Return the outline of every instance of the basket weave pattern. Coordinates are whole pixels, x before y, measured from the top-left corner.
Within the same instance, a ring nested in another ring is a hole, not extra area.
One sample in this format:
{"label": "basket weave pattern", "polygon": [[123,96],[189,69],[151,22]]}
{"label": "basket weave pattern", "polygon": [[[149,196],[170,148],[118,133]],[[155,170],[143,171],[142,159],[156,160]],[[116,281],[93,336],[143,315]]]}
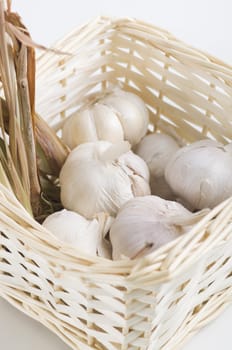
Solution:
{"label": "basket weave pattern", "polygon": [[[113,261],[87,256],[59,242],[29,216],[13,195],[0,186],[0,294],[16,307],[38,320],[54,332],[74,349],[87,350],[169,350],[179,348],[187,338],[211,320],[231,301],[232,289],[232,198],[226,200],[207,214],[188,234],[141,259],[124,261]],[[232,76],[231,67],[178,41],[169,33],[142,22],[131,19],[114,20],[107,18],[99,18],[72,32],[55,45],[57,49],[72,53],[65,56],[47,52],[38,57],[37,78],[37,110],[58,131],[66,117],[91,98],[91,93],[104,91],[109,87],[120,82],[126,90],[134,92],[143,98],[150,111],[150,117],[154,131],[159,130],[178,136],[188,143],[206,137],[214,138],[224,143],[232,138],[231,116]]]}

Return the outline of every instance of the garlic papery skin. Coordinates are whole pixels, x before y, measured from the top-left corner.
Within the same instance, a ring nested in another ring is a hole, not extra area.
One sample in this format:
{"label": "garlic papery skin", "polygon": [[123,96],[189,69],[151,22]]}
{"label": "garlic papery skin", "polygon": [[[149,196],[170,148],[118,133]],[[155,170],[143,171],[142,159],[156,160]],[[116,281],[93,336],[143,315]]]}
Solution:
{"label": "garlic papery skin", "polygon": [[89,220],[78,214],[68,210],[64,209],[48,216],[45,220],[42,225],[61,241],[69,244],[79,249],[81,252],[96,256],[97,254],[98,247],[101,234],[99,226],[99,223],[97,219]]}
{"label": "garlic papery skin", "polygon": [[231,179],[232,169],[232,153],[220,143],[212,140],[207,139],[199,141],[193,143],[180,149],[174,155],[170,160],[165,170],[165,178],[169,185],[178,197],[192,209],[212,208],[232,195],[232,183]]}
{"label": "garlic papery skin", "polygon": [[114,88],[113,90],[100,97],[96,101],[76,112],[67,119],[62,128],[62,138],[65,144],[69,146],[71,150],[82,143],[100,140],[104,140],[115,143],[125,140],[129,141],[131,145],[137,144],[145,134],[148,128],[149,118],[149,114],[145,104],[141,98],[134,94],[122,90],[118,88]]}
{"label": "garlic papery skin", "polygon": [[57,238],[61,241],[71,245],[76,248],[83,253],[85,253],[94,256],[98,256],[106,258],[111,259],[112,254],[112,250],[111,243],[105,238],[110,229],[114,219],[104,213],[100,213],[97,217],[91,220],[88,220],[82,216],[75,212],[63,209],[48,216],[44,221],[42,225],[48,230]]}
{"label": "garlic papery skin", "polygon": [[165,199],[174,199],[174,194],[170,187],[167,183],[164,176],[165,167],[170,159],[174,154],[180,147],[176,140],[172,137],[166,134],[158,133],[153,133],[145,136],[135,148],[135,153],[145,160],[148,166],[150,173],[150,180],[151,194],[159,196]]}
{"label": "garlic papery skin", "polygon": [[[93,143],[85,143],[72,150],[66,160],[60,172],[61,202],[65,208],[76,212],[90,219],[96,216],[99,212],[104,212],[111,216],[115,216],[122,205],[127,201],[137,195],[145,195],[150,194],[149,177],[149,172],[146,163],[136,155],[129,151],[129,143],[124,141],[118,144],[113,144],[106,141],[98,141]],[[127,166],[125,158],[129,158],[130,167]],[[138,167],[142,169],[137,171]]]}
{"label": "garlic papery skin", "polygon": [[128,258],[132,259],[140,257],[152,252],[167,243],[179,237],[190,230],[193,224],[200,220],[205,214],[205,211],[194,214],[177,202],[165,200],[157,196],[146,196],[142,197],[137,197],[130,200],[121,207],[110,229],[110,239],[112,246],[112,254],[113,260]]}

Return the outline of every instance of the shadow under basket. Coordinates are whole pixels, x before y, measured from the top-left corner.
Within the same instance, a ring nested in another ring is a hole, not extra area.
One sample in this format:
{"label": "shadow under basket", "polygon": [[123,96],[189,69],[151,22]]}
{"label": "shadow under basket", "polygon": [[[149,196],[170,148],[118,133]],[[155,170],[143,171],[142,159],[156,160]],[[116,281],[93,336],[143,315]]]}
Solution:
{"label": "shadow under basket", "polygon": [[[219,314],[223,308],[232,301],[232,198],[228,199],[212,210],[185,235],[143,258],[135,260],[112,261],[97,257],[89,257],[59,242],[29,216],[13,195],[0,186],[0,294],[16,307],[43,324],[55,333],[74,349],[83,350],[164,350],[179,349],[187,339]],[[56,49],[71,53],[67,56],[46,51],[37,60],[37,110],[58,132],[65,118],[83,105],[93,93],[103,91],[119,82],[123,88],[142,97],[149,109],[152,130],[167,132],[188,142],[208,137],[224,143],[232,139],[232,67],[179,41],[166,31],[134,19],[115,19],[100,17],[73,31],[55,45]]]}

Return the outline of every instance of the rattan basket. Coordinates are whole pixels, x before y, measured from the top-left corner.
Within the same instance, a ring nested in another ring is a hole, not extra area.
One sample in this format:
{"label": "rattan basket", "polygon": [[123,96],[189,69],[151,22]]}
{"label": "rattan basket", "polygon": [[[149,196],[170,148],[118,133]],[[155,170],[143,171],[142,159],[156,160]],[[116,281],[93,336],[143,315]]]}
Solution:
{"label": "rattan basket", "polygon": [[[89,257],[68,246],[61,244],[29,216],[13,195],[0,186],[0,294],[12,304],[53,331],[74,349],[85,350],[169,350],[179,348],[193,334],[215,317],[232,300],[232,198],[225,201],[211,211],[187,234],[143,258],[129,261],[112,261],[101,258]],[[177,40],[168,32],[134,19],[113,19],[101,17],[73,31],[54,46],[58,49],[72,53],[72,55],[59,55],[52,52],[45,52],[37,59],[37,110],[58,131],[64,119],[83,104],[91,93],[107,89],[111,85],[120,82],[124,88],[141,96],[147,104],[154,129],[168,132],[181,137],[184,141],[188,142],[207,137],[214,138],[224,143],[232,139],[232,67]]]}

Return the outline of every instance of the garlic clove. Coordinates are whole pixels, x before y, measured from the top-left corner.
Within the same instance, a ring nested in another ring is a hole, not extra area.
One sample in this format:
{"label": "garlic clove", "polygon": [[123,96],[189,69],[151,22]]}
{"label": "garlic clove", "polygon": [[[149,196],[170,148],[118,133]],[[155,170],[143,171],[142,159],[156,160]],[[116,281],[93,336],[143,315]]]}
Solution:
{"label": "garlic clove", "polygon": [[98,137],[98,140],[105,140],[114,143],[116,143],[124,140],[124,134],[122,126],[118,118],[112,109],[100,103],[97,103],[93,105],[92,110],[94,121],[95,126]]}
{"label": "garlic clove", "polygon": [[93,113],[90,107],[82,111],[77,112],[68,118],[64,124],[62,131],[62,139],[67,146],[71,149],[75,148],[79,144],[92,141],[97,141],[98,139],[96,128],[93,121]]}
{"label": "garlic clove", "polygon": [[137,144],[146,133],[148,128],[149,120],[149,114],[145,104],[142,99],[135,94],[118,89],[114,89],[112,93],[107,95],[101,99],[101,103],[109,107],[111,107],[118,117],[120,121],[124,131],[124,139],[129,141],[133,145]]}

